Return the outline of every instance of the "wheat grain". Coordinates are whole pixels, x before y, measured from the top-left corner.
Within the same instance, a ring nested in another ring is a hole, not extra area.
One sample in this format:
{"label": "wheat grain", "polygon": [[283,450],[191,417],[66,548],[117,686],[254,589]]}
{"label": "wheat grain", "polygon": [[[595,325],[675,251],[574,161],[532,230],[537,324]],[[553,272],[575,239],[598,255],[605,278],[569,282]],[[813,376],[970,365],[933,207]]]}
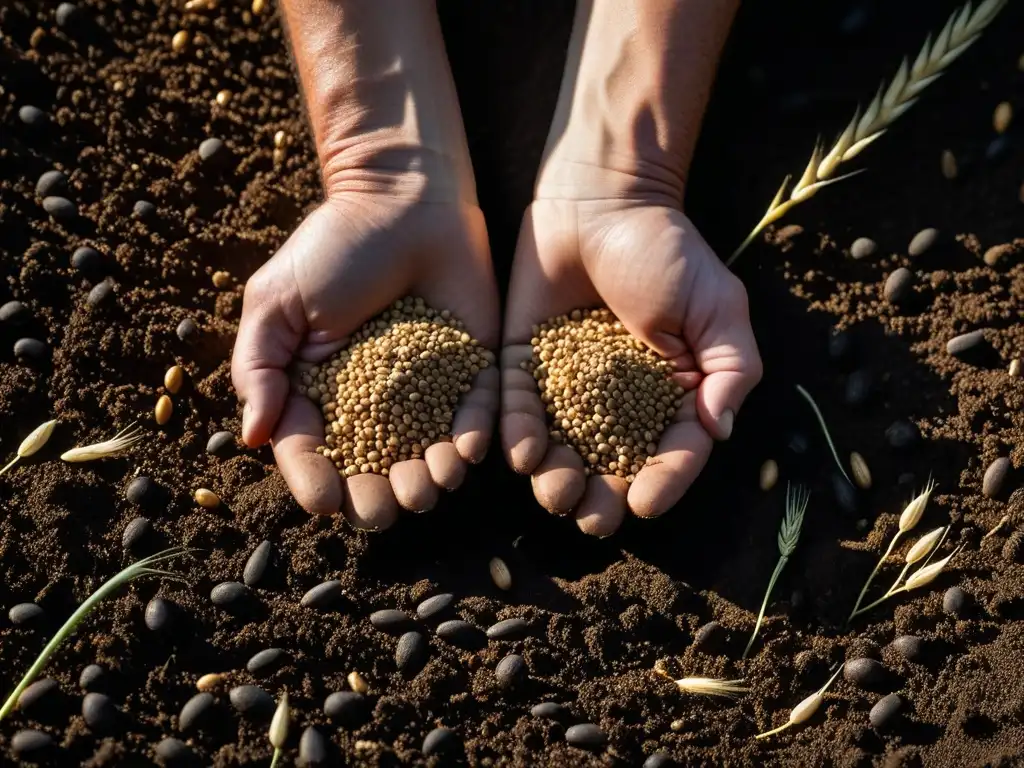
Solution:
{"label": "wheat grain", "polygon": [[20,443],[15,457],[7,464],[0,469],[0,476],[7,471],[19,460],[32,455],[37,452],[44,446],[51,436],[57,421],[58,420],[50,420],[38,426]]}
{"label": "wheat grain", "polygon": [[268,735],[270,743],[274,747],[274,751],[270,768],[275,768],[280,758],[281,753],[287,741],[290,721],[290,713],[287,690],[281,696],[271,722]]}
{"label": "wheat grain", "polygon": [[689,677],[673,680],[681,692],[699,695],[715,696],[727,698],[736,698],[749,690],[744,684],[744,679],[729,680],[701,677]]}
{"label": "wheat grain", "polygon": [[774,729],[756,735],[754,739],[761,739],[778,733],[794,725],[801,724],[810,718],[817,710],[823,701],[824,694],[841,672],[844,665],[841,664],[831,678],[817,691],[804,699],[792,710],[786,723]]}
{"label": "wheat grain", "polygon": [[133,423],[110,439],[96,444],[74,448],[62,454],[60,458],[66,462],[77,463],[110,457],[126,450],[143,439],[144,435],[143,431]]}
{"label": "wheat grain", "polygon": [[786,177],[761,220],[726,262],[730,266],[765,227],[781,218],[794,206],[811,197],[824,187],[861,173],[864,168],[833,178],[838,165],[851,160],[885,133],[888,127],[912,106],[925,88],[939,78],[945,69],[973,44],[1009,0],[985,0],[972,13],[972,3],[968,2],[950,16],[946,24],[934,39],[929,35],[911,66],[906,57],[888,87],[881,86],[864,113],[858,108],[850,122],[827,154],[819,139],[801,177],[786,196],[791,176]]}

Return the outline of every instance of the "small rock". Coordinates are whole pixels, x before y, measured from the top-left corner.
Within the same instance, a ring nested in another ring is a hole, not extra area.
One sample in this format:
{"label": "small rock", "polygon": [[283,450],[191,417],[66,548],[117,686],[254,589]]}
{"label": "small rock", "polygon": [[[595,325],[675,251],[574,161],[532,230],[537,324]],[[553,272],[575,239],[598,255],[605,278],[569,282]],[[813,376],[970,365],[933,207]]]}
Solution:
{"label": "small rock", "polygon": [[572,726],[566,730],[565,737],[567,743],[575,747],[588,750],[596,750],[600,749],[605,745],[606,737],[604,733],[596,724],[590,723],[583,723]]}
{"label": "small rock", "polygon": [[137,549],[143,542],[153,534],[154,530],[152,524],[148,518],[142,517],[136,517],[130,521],[123,531],[122,540],[122,545],[124,549],[129,550]]}
{"label": "small rock", "polygon": [[198,331],[198,327],[194,320],[190,318],[186,318],[177,325],[176,333],[180,340],[186,341],[195,336]]}
{"label": "small rock", "polygon": [[282,648],[268,648],[257,653],[250,658],[246,665],[246,670],[255,676],[259,676],[268,674],[280,666],[285,660],[288,654]]}
{"label": "small rock", "polygon": [[946,349],[947,353],[953,356],[962,357],[985,343],[984,331],[980,329],[959,335],[949,340],[946,345]]}
{"label": "small rock", "polygon": [[996,267],[1004,257],[1013,252],[1013,246],[1005,243],[992,246],[986,250],[983,256],[983,262],[990,267]]}
{"label": "small rock", "polygon": [[45,343],[36,339],[27,337],[19,339],[15,342],[13,350],[15,357],[21,360],[39,363],[43,362],[46,358],[48,353],[48,349]]}
{"label": "small rock", "polygon": [[694,636],[693,645],[695,649],[710,655],[717,655],[720,651],[724,642],[724,637],[725,633],[719,622],[712,620],[703,625],[695,632]]}
{"label": "small rock", "polygon": [[336,580],[331,580],[322,583],[307,591],[301,599],[300,604],[305,607],[321,609],[326,609],[338,601],[344,592],[340,581]]}
{"label": "small rock", "polygon": [[878,701],[871,709],[869,715],[869,721],[872,726],[877,729],[883,729],[891,727],[895,724],[900,714],[903,707],[903,700],[897,693],[890,693]]}
{"label": "small rock", "polygon": [[240,611],[248,607],[250,596],[248,588],[243,583],[232,581],[226,581],[217,585],[211,590],[210,597],[212,604],[229,612]]}
{"label": "small rock", "polygon": [[499,557],[493,557],[489,563],[489,571],[493,581],[498,588],[507,591],[511,589],[512,585],[512,578],[510,569],[503,559]]}
{"label": "small rock", "polygon": [[76,249],[73,253],[70,262],[71,266],[76,270],[85,273],[95,273],[100,271],[104,265],[104,260],[102,255],[94,248],[87,246],[83,246]]}
{"label": "small rock", "polygon": [[883,290],[883,297],[891,304],[895,305],[899,304],[908,297],[914,281],[913,273],[908,268],[900,267],[892,272],[886,280]]}
{"label": "small rock", "polygon": [[422,752],[426,758],[436,754],[454,755],[463,749],[461,740],[455,732],[447,728],[439,727],[429,732],[423,741]]}
{"label": "small rock", "polygon": [[142,506],[154,500],[157,494],[156,484],[147,476],[141,475],[134,478],[128,485],[125,491],[125,495],[128,501],[134,504]]}
{"label": "small rock", "polygon": [[892,647],[908,661],[916,663],[921,661],[924,656],[924,644],[921,638],[913,635],[903,635],[896,638],[892,643]]}
{"label": "small rock", "polygon": [[298,766],[312,767],[327,765],[330,759],[330,748],[327,740],[316,726],[309,726],[303,730],[299,743]]}
{"label": "small rock", "polygon": [[57,26],[63,29],[67,29],[73,26],[81,20],[81,11],[75,4],[68,2],[63,2],[57,6],[55,13],[55,19]]}
{"label": "small rock", "polygon": [[876,243],[872,239],[865,237],[860,237],[853,242],[850,250],[852,258],[859,260],[870,257],[875,254],[877,247]]}
{"label": "small rock", "polygon": [[243,685],[230,689],[229,698],[233,707],[241,714],[255,718],[265,717],[269,719],[272,715],[276,707],[274,700],[268,693],[258,686],[250,685]]}
{"label": "small rock", "polygon": [[478,650],[485,645],[486,637],[481,630],[465,621],[461,620],[450,620],[442,623],[436,628],[436,634],[451,644],[467,650]]}
{"label": "small rock", "polygon": [[264,540],[256,547],[248,559],[243,571],[243,580],[244,584],[251,587],[257,585],[263,578],[267,570],[272,554],[272,543],[268,540]]}
{"label": "small rock", "polygon": [[851,373],[846,379],[843,398],[846,405],[854,407],[864,404],[871,396],[874,384],[874,377],[869,369],[862,368]]}
{"label": "small rock", "polygon": [[82,689],[86,691],[96,691],[100,689],[105,685],[106,675],[104,668],[97,664],[89,664],[82,671],[79,678],[79,684]]}
{"label": "small rock", "polygon": [[333,721],[351,728],[358,727],[367,721],[370,713],[368,700],[363,695],[353,691],[339,691],[329,695],[325,701],[323,708],[324,714]]}
{"label": "small rock", "polygon": [[60,691],[57,682],[50,678],[43,678],[31,684],[23,690],[18,699],[17,708],[32,716],[41,705],[56,699]]}
{"label": "small rock", "polygon": [[955,155],[947,149],[942,152],[940,160],[940,168],[943,176],[948,180],[953,180],[957,178],[958,174],[958,164]]}
{"label": "small rock", "polygon": [[828,355],[831,360],[838,363],[847,359],[850,355],[852,351],[853,343],[852,335],[846,331],[830,334],[828,345]]}
{"label": "small rock", "polygon": [[555,702],[542,702],[531,708],[530,712],[533,717],[558,721],[564,721],[570,718],[571,714],[565,705]]}
{"label": "small rock", "polygon": [[50,751],[55,747],[55,742],[49,734],[35,729],[23,729],[18,731],[11,737],[10,744],[11,749],[15,756],[32,760],[37,760]]}
{"label": "small rock", "polygon": [[42,110],[32,105],[25,105],[20,108],[18,113],[19,119],[24,125],[38,129],[46,126],[49,120],[48,115]]}
{"label": "small rock", "polygon": [[937,239],[939,233],[937,229],[933,228],[925,228],[914,235],[908,247],[908,254],[913,257],[919,256],[923,254],[933,246]]}
{"label": "small rock", "polygon": [[497,665],[495,669],[495,677],[501,687],[506,688],[512,688],[521,684],[528,676],[528,670],[527,665],[523,657],[517,654],[510,654],[502,659]]}
{"label": "small rock", "polygon": [[857,486],[863,490],[869,490],[872,485],[872,477],[868,466],[865,459],[858,452],[851,452],[850,459],[851,474]]}
{"label": "small rock", "polygon": [[371,625],[375,628],[386,633],[398,635],[410,630],[415,626],[415,621],[407,614],[403,611],[392,609],[386,609],[377,611],[371,614],[369,618]]}
{"label": "small rock", "polygon": [[395,653],[395,659],[398,670],[407,678],[412,678],[421,671],[429,656],[429,645],[425,636],[417,631],[408,631],[400,637]]}
{"label": "small rock", "polygon": [[802,433],[794,432],[790,436],[787,442],[787,449],[797,456],[802,456],[808,451],[809,447],[808,439]]}
{"label": "small rock", "polygon": [[87,305],[92,308],[99,306],[108,300],[113,294],[113,283],[108,279],[96,284],[90,291],[86,299]]}
{"label": "small rock", "polygon": [[982,485],[982,492],[986,497],[993,498],[997,496],[1001,493],[1012,466],[1009,457],[1001,457],[996,459],[989,465],[984,474]]}
{"label": "small rock", "polygon": [[235,438],[233,432],[224,430],[217,432],[210,437],[206,446],[206,452],[209,454],[219,454],[226,453],[230,447],[235,446]]}
{"label": "small rock", "polygon": [[843,675],[847,681],[864,689],[877,689],[887,681],[888,674],[883,665],[875,659],[869,658],[858,658],[845,663]]}
{"label": "small rock", "polygon": [[993,128],[997,134],[1002,134],[1006,132],[1012,120],[1013,114],[1013,109],[1011,103],[1007,101],[1003,101],[998,104],[995,109],[993,115]]}
{"label": "small rock", "polygon": [[169,768],[195,764],[196,756],[190,747],[178,739],[171,737],[166,737],[158,743],[154,750],[157,759]]}
{"label": "small rock", "polygon": [[89,728],[97,732],[108,733],[116,726],[119,718],[119,711],[111,698],[103,693],[90,692],[85,695],[82,705],[82,715]]}
{"label": "small rock", "polygon": [[195,695],[186,702],[179,715],[178,722],[178,731],[186,732],[194,728],[201,727],[212,713],[215,701],[214,696],[208,692],[202,692]]}
{"label": "small rock", "polygon": [[173,606],[170,602],[160,597],[154,597],[149,602],[146,607],[144,614],[144,620],[146,627],[153,631],[162,631],[169,627],[173,619],[173,615],[174,611]]}
{"label": "small rock", "polygon": [[1000,135],[990,141],[985,150],[985,158],[990,161],[998,160],[1009,150],[1011,143],[1009,135]]}
{"label": "small rock", "polygon": [[137,200],[133,207],[133,214],[136,218],[143,219],[148,219],[154,216],[157,210],[156,205],[147,200]]}
{"label": "small rock", "polygon": [[529,630],[529,624],[523,618],[510,618],[498,622],[494,624],[486,630],[486,635],[489,640],[517,640],[525,637]]}
{"label": "small rock", "polygon": [[652,753],[645,761],[642,766],[642,768],[674,768],[677,764],[671,757],[664,753]]}
{"label": "small rock", "polygon": [[21,627],[28,627],[39,623],[42,619],[45,613],[42,607],[34,603],[20,603],[11,607],[8,613],[8,617],[13,625]]}
{"label": "small rock", "polygon": [[950,614],[954,616],[961,617],[965,614],[969,603],[969,597],[963,589],[957,586],[953,586],[946,590],[943,596],[942,608],[945,613]]}
{"label": "small rock", "polygon": [[29,319],[30,313],[28,307],[20,301],[12,300],[0,306],[0,322],[6,323],[13,326],[21,325]]}
{"label": "small rock", "polygon": [[226,161],[230,152],[222,140],[218,138],[208,138],[201,143],[198,150],[198,154],[200,159],[204,165],[220,165]]}
{"label": "small rock", "polygon": [[897,450],[901,450],[909,448],[916,444],[920,438],[920,433],[916,425],[906,420],[898,420],[890,425],[885,432],[885,438],[890,447]]}
{"label": "small rock", "polygon": [[417,616],[422,620],[427,621],[431,620],[447,612],[455,604],[455,598],[453,594],[449,593],[442,593],[433,596],[423,601],[417,606],[416,611]]}
{"label": "small rock", "polygon": [[78,213],[77,208],[74,203],[66,198],[59,196],[49,196],[43,199],[42,204],[43,209],[55,220],[64,221],[70,220],[76,217]]}
{"label": "small rock", "polygon": [[50,170],[43,173],[37,181],[35,189],[37,197],[43,198],[56,195],[67,190],[67,176],[62,172],[58,170]]}
{"label": "small rock", "polygon": [[830,474],[834,496],[840,508],[846,513],[851,515],[856,514],[858,507],[858,500],[855,488],[838,472],[834,472]]}

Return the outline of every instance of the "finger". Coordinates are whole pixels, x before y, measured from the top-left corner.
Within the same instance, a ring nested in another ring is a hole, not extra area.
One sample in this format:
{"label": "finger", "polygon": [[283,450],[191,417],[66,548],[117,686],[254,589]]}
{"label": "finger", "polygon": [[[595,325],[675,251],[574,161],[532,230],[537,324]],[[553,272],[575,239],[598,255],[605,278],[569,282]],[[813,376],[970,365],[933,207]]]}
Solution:
{"label": "finger", "polygon": [[370,530],[383,530],[393,525],[399,515],[399,507],[388,478],[372,473],[356,474],[347,479],[344,510],[345,518],[356,528]]}
{"label": "finger", "polygon": [[472,465],[482,461],[488,449],[493,432],[495,419],[499,405],[500,375],[498,368],[493,364],[477,374],[471,390],[460,400],[452,425],[453,442],[460,456]]}
{"label": "finger", "polygon": [[453,491],[461,485],[467,472],[467,463],[463,460],[452,442],[439,442],[429,446],[424,453],[425,461],[432,480],[438,486],[448,491]]}
{"label": "finger", "polygon": [[318,515],[333,515],[340,511],[343,494],[342,483],[336,467],[328,458],[316,452],[316,448],[323,443],[323,420],[318,408],[304,396],[293,396],[288,399],[271,441],[277,463],[283,477],[296,500],[308,513]]}
{"label": "finger", "polygon": [[629,484],[622,478],[612,475],[593,475],[587,480],[585,492],[576,513],[576,521],[579,528],[585,533],[599,537],[609,536],[619,528],[625,516],[627,506],[626,500]]}
{"label": "finger", "polygon": [[426,461],[419,459],[414,459],[397,462],[390,467],[388,477],[390,481],[392,490],[399,505],[412,512],[424,512],[433,508],[437,502],[439,491],[432,478]]}
{"label": "finger", "polygon": [[629,507],[634,514],[640,517],[656,517],[662,515],[681,499],[706,464],[713,445],[712,439],[699,421],[693,419],[671,424],[662,435],[657,454],[639,471],[629,489],[627,499]]}
{"label": "finger", "polygon": [[584,495],[586,484],[583,462],[578,453],[568,446],[562,445],[552,445],[530,479],[536,499],[545,509],[554,514],[563,515],[572,510]]}
{"label": "finger", "polygon": [[526,474],[534,472],[543,459],[548,448],[549,433],[546,424],[546,411],[538,393],[536,382],[531,374],[519,366],[532,358],[532,349],[528,344],[506,346],[502,351],[502,405],[501,436],[504,453],[509,464],[517,473]]}

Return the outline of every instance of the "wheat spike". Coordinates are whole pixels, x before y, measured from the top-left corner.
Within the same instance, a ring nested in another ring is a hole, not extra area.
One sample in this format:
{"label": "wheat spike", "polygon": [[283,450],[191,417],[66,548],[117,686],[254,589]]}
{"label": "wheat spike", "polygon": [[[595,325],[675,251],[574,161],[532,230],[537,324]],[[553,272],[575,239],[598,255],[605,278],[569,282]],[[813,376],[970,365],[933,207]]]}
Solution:
{"label": "wheat spike", "polygon": [[944,70],[978,39],[983,32],[1009,0],[985,0],[972,13],[972,2],[968,2],[950,16],[946,24],[934,39],[929,35],[913,63],[905,59],[887,88],[883,84],[865,110],[857,109],[852,119],[828,152],[824,153],[820,142],[816,143],[806,169],[787,197],[785,193],[789,177],[783,183],[767,211],[751,232],[725,263],[730,266],[765,227],[783,217],[792,207],[811,197],[822,188],[860,173],[864,169],[833,177],[838,166],[854,158],[885,133],[888,127],[912,106],[925,88],[939,78]]}
{"label": "wheat spike", "polygon": [[787,485],[786,506],[786,512],[778,534],[778,545],[781,558],[787,558],[791,556],[797,545],[804,515],[809,501],[809,491],[798,485],[796,491],[791,495],[791,489]]}

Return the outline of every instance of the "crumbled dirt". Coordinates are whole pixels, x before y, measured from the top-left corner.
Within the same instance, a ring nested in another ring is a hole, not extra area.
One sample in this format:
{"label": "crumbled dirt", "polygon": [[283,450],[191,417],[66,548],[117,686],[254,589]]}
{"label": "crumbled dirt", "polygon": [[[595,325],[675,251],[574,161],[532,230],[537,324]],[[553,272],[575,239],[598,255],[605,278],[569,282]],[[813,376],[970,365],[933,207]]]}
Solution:
{"label": "crumbled dirt", "polygon": [[[992,109],[1004,99],[1024,113],[1024,75],[1017,68],[1024,8],[1010,3],[994,26],[862,159],[868,172],[816,195],[740,259],[767,377],[680,508],[656,521],[630,521],[615,538],[596,542],[542,511],[496,453],[436,510],[379,535],[356,534],[339,519],[311,520],[291,501],[266,449],[212,458],[203,449],[210,433],[240,427],[227,367],[245,280],[320,198],[318,171],[279,27],[270,15],[254,19],[241,2],[186,16],[166,2],[83,0],[84,24],[72,34],[55,28],[52,5],[13,0],[0,5],[0,304],[17,298],[32,310],[26,327],[0,327],[0,445],[7,458],[31,429],[53,415],[61,424],[44,451],[0,477],[0,687],[9,691],[60,622],[96,587],[132,559],[120,546],[124,526],[141,511],[123,497],[135,474],[151,475],[164,493],[144,510],[165,542],[201,550],[177,565],[186,581],[139,581],[97,610],[46,667],[64,696],[39,722],[16,712],[0,726],[0,753],[20,727],[40,727],[60,741],[59,764],[149,765],[154,743],[177,732],[177,716],[202,673],[226,672],[214,724],[187,739],[205,765],[269,764],[266,727],[233,714],[226,689],[255,681],[275,696],[287,688],[298,725],[321,724],[348,765],[421,764],[422,737],[438,723],[460,733],[470,765],[635,765],[660,748],[685,765],[1008,766],[1024,760],[1024,682],[1017,671],[1024,644],[1024,564],[1003,559],[1004,544],[1024,516],[1024,380],[1007,376],[1009,360],[1024,355],[1020,119],[1000,157],[988,159]],[[954,6],[801,2],[744,5],[731,39],[689,183],[688,212],[723,255],[741,239],[787,173],[800,173],[817,134],[831,135]],[[572,4],[452,2],[441,9],[500,278],[503,282],[556,95]],[[843,620],[906,502],[931,474],[940,484],[920,530],[950,522],[965,550],[929,589],[896,599],[843,629]],[[411,682],[396,673],[393,639],[369,627],[367,616],[379,607],[407,608],[441,590],[457,595],[456,614],[481,626],[515,615],[530,621],[530,637],[463,652],[432,636],[430,662]],[[872,729],[866,713],[880,696],[839,679],[810,723],[763,742],[752,739],[824,682],[835,663],[875,654],[896,674],[891,686],[908,701],[906,717],[889,731]],[[774,562],[786,481],[808,483],[813,493],[800,545],[777,586],[754,658],[739,660]],[[840,454],[860,451],[875,477],[851,514],[834,501],[829,451],[796,383],[816,395]],[[210,605],[211,586],[239,578],[249,553],[264,537],[275,543],[275,564],[250,616],[233,617]],[[127,716],[113,735],[94,735],[81,718],[78,674],[90,662],[111,670],[111,694]],[[650,670],[659,658],[688,675],[745,677],[752,690],[736,702],[687,698]],[[320,707],[353,668],[369,679],[373,718],[355,729],[330,726]],[[532,719],[528,709],[542,699],[566,702],[576,720],[597,722],[609,735],[609,747],[594,756],[564,745],[564,725]],[[105,438],[134,419],[145,425],[148,438],[124,457],[74,466],[56,460],[67,447]],[[36,178],[51,167],[65,171],[82,217],[73,227],[50,221],[34,193]],[[177,361],[190,375],[167,428],[150,421],[165,369]],[[337,610],[318,612],[297,605],[305,590],[331,577],[342,580],[346,596]],[[531,678],[519,691],[499,690],[493,668],[512,651],[524,654]],[[917,276],[911,298],[895,310],[879,298],[886,276],[899,265]],[[287,649],[290,662],[257,682],[243,669],[249,656],[270,645]],[[144,605],[157,593],[181,608],[171,629],[155,634],[143,622]],[[986,353],[964,362],[945,354],[949,337],[984,327]],[[983,469],[1000,455],[1015,466],[1002,497],[981,495]],[[223,138],[234,158],[221,172],[200,165],[195,149],[208,135]],[[857,407],[843,405],[846,376],[863,367],[873,374],[873,397]],[[884,430],[898,418],[917,424],[923,440],[901,453],[887,447]],[[42,604],[49,620],[36,630],[11,626],[5,612],[23,600]],[[70,254],[85,243],[102,251],[108,268],[88,277],[69,268]],[[53,362],[22,365],[11,350],[22,335],[46,340]],[[906,632],[926,639],[924,662],[903,662],[887,645]],[[966,589],[974,607],[960,619],[942,613],[942,592],[955,583]],[[487,562],[497,554],[511,565],[515,587],[503,594],[489,580]],[[779,460],[783,481],[767,495],[757,489],[758,466],[769,456]],[[911,260],[905,246],[926,225],[942,230],[935,248]],[[713,618],[724,627],[710,654],[692,647],[695,630]],[[832,330],[846,330],[854,341],[849,358],[834,363],[826,351]],[[105,275],[115,280],[114,299],[89,309],[85,296]],[[30,103],[51,115],[45,130],[23,126],[16,113]],[[879,243],[876,256],[854,262],[847,248],[860,235]],[[226,503],[206,511],[190,498],[200,485],[216,490]],[[940,153],[954,151],[962,174],[950,183],[940,173]],[[986,249],[1001,242],[1015,245],[993,269],[981,261]],[[274,162],[272,137],[280,129],[292,136],[286,160]],[[172,53],[169,39],[181,27],[194,35],[185,52]],[[131,216],[138,198],[157,204],[149,222]],[[174,329],[189,316],[201,331],[183,342]],[[225,291],[210,282],[217,269],[235,278]],[[998,534],[982,538],[1005,514],[1011,519]],[[225,87],[235,94],[225,107],[213,101]]]}

